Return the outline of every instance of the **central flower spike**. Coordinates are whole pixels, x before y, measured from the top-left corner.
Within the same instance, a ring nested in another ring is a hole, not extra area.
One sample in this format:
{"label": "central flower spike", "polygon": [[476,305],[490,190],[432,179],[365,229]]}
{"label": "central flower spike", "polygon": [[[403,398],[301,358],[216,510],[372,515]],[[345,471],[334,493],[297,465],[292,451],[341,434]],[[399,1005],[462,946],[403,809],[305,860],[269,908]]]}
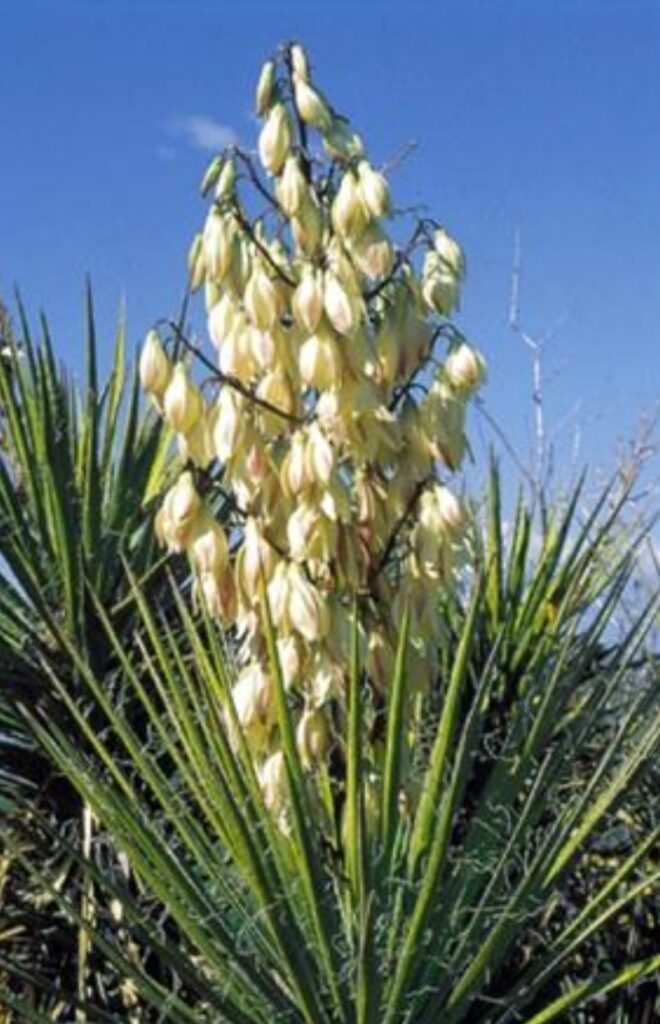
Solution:
{"label": "central flower spike", "polygon": [[[149,331],[140,362],[141,383],[178,439],[184,469],[157,514],[157,535],[171,552],[186,552],[195,581],[194,595],[234,636],[241,673],[234,689],[230,734],[238,743],[237,726],[253,753],[267,804],[279,815],[285,814],[286,799],[273,687],[264,638],[262,601],[268,600],[285,687],[295,695],[296,733],[303,763],[311,774],[332,755],[334,723],[344,714],[350,620],[356,607],[367,683],[381,702],[395,658],[397,625],[405,607],[409,612],[411,665],[421,690],[433,676],[440,621],[438,589],[453,587],[465,535],[465,511],[443,477],[458,469],[466,449],[466,404],[484,380],[485,363],[451,322],[466,269],[461,247],[438,222],[426,219],[412,223],[408,240],[393,242],[387,226],[396,210],[385,173],[374,166],[360,137],[313,82],[307,54],[295,43],[264,64],[257,87],[256,110],[263,122],[257,148],[261,169],[245,151],[232,146],[213,161],[203,179],[202,194],[213,193],[206,221],[188,253],[191,289],[203,289],[217,372],[202,390],[193,380],[186,351],[194,348],[178,330],[172,342],[179,357],[174,363],[157,331]],[[228,537],[201,493],[220,480],[225,506],[232,509]]]}

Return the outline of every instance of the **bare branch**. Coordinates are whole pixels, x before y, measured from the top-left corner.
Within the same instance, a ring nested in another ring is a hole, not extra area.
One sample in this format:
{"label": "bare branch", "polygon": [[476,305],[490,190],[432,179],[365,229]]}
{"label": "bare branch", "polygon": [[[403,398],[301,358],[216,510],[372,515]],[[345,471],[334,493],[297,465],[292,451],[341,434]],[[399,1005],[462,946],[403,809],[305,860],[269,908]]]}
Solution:
{"label": "bare branch", "polygon": [[509,311],[509,327],[515,331],[518,331],[520,327],[520,290],[521,268],[521,238],[519,228],[516,228],[514,235],[514,251],[512,272],[511,293]]}
{"label": "bare branch", "polygon": [[420,143],[416,140],[408,140],[395,155],[382,166],[381,173],[386,175],[390,173],[402,164],[416,151]]}

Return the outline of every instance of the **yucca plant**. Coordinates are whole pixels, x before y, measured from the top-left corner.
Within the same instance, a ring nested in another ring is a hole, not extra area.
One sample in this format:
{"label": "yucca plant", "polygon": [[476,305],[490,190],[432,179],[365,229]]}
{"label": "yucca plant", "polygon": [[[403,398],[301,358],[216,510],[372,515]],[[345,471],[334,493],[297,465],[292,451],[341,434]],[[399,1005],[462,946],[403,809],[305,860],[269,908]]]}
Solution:
{"label": "yucca plant", "polygon": [[162,559],[152,535],[150,503],[166,470],[167,432],[141,407],[137,372],[129,373],[125,365],[125,333],[122,319],[114,342],[112,367],[107,380],[101,384],[97,368],[97,343],[91,293],[88,288],[86,302],[86,371],[80,387],[66,368],[57,365],[46,320],[42,318],[40,341],[34,340],[27,318],[19,302],[20,328],[15,332],[4,306],[0,383],[0,788],[3,822],[0,844],[4,879],[0,897],[0,945],[2,952],[31,966],[41,965],[47,976],[77,971],[76,935],[53,913],[50,898],[27,877],[13,857],[13,842],[50,869],[56,866],[62,884],[76,877],[69,858],[33,830],[33,811],[45,812],[69,838],[78,833],[81,841],[92,825],[72,786],[60,776],[38,746],[18,708],[46,697],[50,684],[43,664],[56,671],[72,697],[82,697],[76,667],[68,652],[71,645],[102,675],[112,652],[87,591],[91,585],[100,597],[119,635],[134,628],[135,613],[121,563],[127,557],[150,593],[163,584]]}
{"label": "yucca plant", "polygon": [[[142,384],[178,441],[185,469],[165,495],[154,524],[158,537],[193,575],[192,609],[175,580],[169,592],[148,595],[135,569],[126,567],[137,628],[121,632],[93,583],[85,594],[112,653],[102,672],[55,622],[54,628],[83,690],[72,695],[52,663],[43,666],[57,699],[19,704],[35,734],[119,852],[100,865],[88,845],[58,844],[81,867],[86,887],[73,900],[19,849],[16,855],[105,961],[101,983],[79,971],[75,991],[60,978],[52,998],[81,1020],[284,1021],[314,1024],[550,1020],[649,977],[658,965],[657,950],[624,959],[598,937],[630,906],[637,907],[657,881],[655,812],[628,831],[624,856],[585,885],[585,867],[600,850],[623,801],[632,815],[660,739],[657,690],[642,646],[657,609],[649,605],[616,643],[610,633],[629,578],[634,547],[613,544],[622,497],[610,508],[607,492],[583,522],[576,513],[580,490],[537,525],[521,502],[510,541],[504,541],[497,470],[493,469],[486,528],[444,483],[466,452],[466,403],[484,379],[484,362],[451,321],[466,266],[459,245],[430,218],[417,222],[407,242],[395,247],[383,225],[396,215],[385,176],[372,167],[361,139],[312,83],[309,60],[299,44],[287,44],[263,67],[257,90],[260,171],[248,152],[235,147],[212,161],[202,191],[215,190],[207,219],[190,252],[191,287],[204,287],[210,337],[218,351],[219,369],[176,323],[149,333],[140,362]],[[6,1004],[34,1020],[48,1019],[7,988]],[[42,977],[6,963],[7,975],[43,988]],[[207,380],[196,384],[182,350],[204,364]],[[247,188],[268,206],[256,217]],[[218,501],[231,515],[218,522]]]}
{"label": "yucca plant", "polygon": [[[521,504],[512,537],[504,542],[495,474],[490,487],[490,530],[474,544],[470,593],[451,599],[438,679],[425,702],[410,766],[401,729],[403,710],[415,682],[407,670],[407,623],[402,623],[396,669],[390,682],[381,774],[374,778],[374,742],[366,726],[373,711],[354,634],[346,720],[337,727],[335,755],[325,766],[305,767],[295,737],[271,627],[266,623],[291,812],[290,830],[280,829],[255,777],[253,755],[236,728],[231,698],[232,666],[214,624],[194,620],[175,586],[173,593],[186,642],[133,580],[141,621],[129,648],[96,606],[119,663],[117,690],[138,700],[149,720],[150,743],[138,736],[124,701],[108,699],[102,679],[71,649],[90,700],[104,719],[103,729],[92,728],[80,705],[55,678],[67,722],[28,712],[42,743],[119,845],[154,904],[149,914],[119,870],[104,875],[92,861],[85,866],[122,914],[84,923],[74,900],[59,901],[123,978],[132,1019],[186,1021],[425,1021],[532,1022],[575,1019],[571,1008],[598,996],[599,1000],[654,974],[660,966],[652,931],[633,962],[620,962],[607,940],[631,911],[657,916],[658,846],[657,796],[643,788],[660,740],[657,675],[644,655],[644,638],[656,608],[646,608],[624,637],[611,642],[612,621],[629,578],[633,548],[620,552],[614,565],[608,547],[616,515],[602,501],[585,523],[577,523],[576,497],[551,516],[537,555],[532,552],[532,524]],[[655,800],[643,822],[630,829],[614,864],[604,859],[587,888],[581,879],[586,863],[606,847],[617,814],[634,815],[639,798]],[[126,1019],[99,1007],[86,1006],[89,1021]],[[25,867],[47,885],[39,867],[25,860]],[[163,906],[176,929],[160,924]]]}

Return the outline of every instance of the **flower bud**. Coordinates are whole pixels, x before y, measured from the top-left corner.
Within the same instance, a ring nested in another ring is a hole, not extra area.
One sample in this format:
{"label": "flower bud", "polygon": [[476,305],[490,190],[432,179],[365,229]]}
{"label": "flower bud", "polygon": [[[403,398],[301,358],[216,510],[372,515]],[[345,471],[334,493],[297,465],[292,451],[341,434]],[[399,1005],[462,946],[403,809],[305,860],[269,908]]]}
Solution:
{"label": "flower bud", "polygon": [[305,449],[305,465],[307,478],[324,488],[329,484],[335,464],[335,454],[332,446],[317,423],[313,423],[309,429]]}
{"label": "flower bud", "polygon": [[304,384],[319,390],[326,390],[338,386],[341,380],[342,364],[341,355],[337,342],[332,333],[321,325],[320,329],[301,345],[299,353],[299,367],[301,378]]}
{"label": "flower bud", "polygon": [[326,314],[330,322],[337,332],[341,334],[349,334],[355,324],[354,312],[348,294],[337,277],[330,271],[326,271],[324,278],[324,305]]}
{"label": "flower bud", "polygon": [[289,614],[289,602],[291,594],[291,584],[287,564],[281,560],[276,566],[267,587],[267,593],[268,605],[273,623],[280,633],[286,635],[291,631],[291,624]]}
{"label": "flower bud", "polygon": [[333,224],[337,232],[344,237],[357,238],[366,225],[367,216],[362,202],[357,180],[353,172],[349,170],[343,175],[342,180],[333,202],[331,212]]}
{"label": "flower bud", "polygon": [[189,275],[189,279],[191,291],[195,291],[201,287],[205,280],[206,269],[204,260],[203,245],[203,236],[199,232],[194,238],[189,249],[187,262]]}
{"label": "flower bud", "polygon": [[323,314],[324,298],[324,290],[319,276],[313,268],[305,265],[301,280],[293,295],[291,303],[293,315],[296,321],[303,329],[311,334],[316,331]]}
{"label": "flower bud", "polygon": [[226,200],[232,196],[234,192],[236,177],[236,169],[234,160],[231,158],[227,158],[224,163],[216,185],[215,196],[218,201]]}
{"label": "flower bud", "polygon": [[273,283],[265,270],[257,265],[254,269],[244,293],[244,305],[249,318],[261,331],[268,331],[277,321],[280,314],[280,297]]}
{"label": "flower bud", "polygon": [[274,720],[273,686],[270,677],[258,662],[253,662],[242,671],[237,682],[232,689],[231,696],[239,726],[243,731],[247,740],[256,746],[262,745]]}
{"label": "flower bud", "polygon": [[162,346],[158,333],[153,330],[148,332],[141,354],[139,364],[139,372],[141,384],[144,390],[158,399],[162,397],[170,381],[172,373],[172,365]]}
{"label": "flower bud", "polygon": [[302,78],[294,76],[294,96],[296,107],[303,121],[323,131],[329,128],[331,124],[331,116],[327,105],[318,92]]}
{"label": "flower bud", "polygon": [[245,399],[232,388],[227,386],[221,389],[216,404],[212,432],[212,440],[216,455],[221,463],[226,463],[237,451],[245,434]]}
{"label": "flower bud", "polygon": [[299,641],[293,636],[286,636],[278,639],[276,643],[279,664],[285,689],[290,690],[298,679],[302,665],[302,660],[299,648]]}
{"label": "flower bud", "polygon": [[203,259],[209,279],[220,285],[230,271],[233,253],[234,225],[232,220],[220,213],[214,208],[208,214],[203,233]]}
{"label": "flower bud", "polygon": [[204,174],[200,187],[201,195],[205,196],[216,183],[223,167],[224,159],[224,155],[218,155],[211,161]]}
{"label": "flower bud", "polygon": [[384,176],[373,169],[366,160],[361,160],[358,166],[359,188],[363,203],[371,216],[377,219],[388,215],[390,211],[390,200],[389,187]]}
{"label": "flower bud", "polygon": [[274,98],[275,72],[275,64],[273,59],[265,62],[261,70],[260,76],[257,84],[255,105],[257,116],[264,116],[270,108]]}
{"label": "flower bud", "polygon": [[223,529],[214,517],[209,514],[203,514],[198,516],[188,538],[187,551],[194,568],[200,574],[216,575],[222,572],[228,564],[229,554],[227,539]]}
{"label": "flower bud", "polygon": [[276,184],[276,195],[280,206],[288,217],[294,216],[300,209],[307,195],[308,185],[300,166],[297,155],[291,154],[286,159],[282,173]]}
{"label": "flower bud", "polygon": [[307,707],[303,712],[296,730],[296,742],[303,768],[309,769],[316,765],[321,764],[326,760],[332,745],[332,737],[326,713],[320,708],[311,708]]}
{"label": "flower bud", "polygon": [[484,381],[486,371],[485,362],[478,352],[465,343],[462,343],[448,354],[444,367],[446,379],[461,395],[468,396],[478,389]]}
{"label": "flower bud", "polygon": [[465,260],[461,249],[458,243],[447,233],[445,229],[441,228],[434,233],[434,248],[442,263],[447,268],[454,273],[457,278],[462,279],[465,274]]}
{"label": "flower bud", "polygon": [[259,773],[259,781],[266,807],[275,814],[285,806],[287,791],[286,765],[282,751],[278,751],[268,757],[262,766]]}
{"label": "flower bud", "polygon": [[282,485],[286,493],[295,496],[299,495],[311,482],[307,466],[306,449],[306,435],[301,431],[296,431],[291,438],[289,449],[282,462],[280,474]]}
{"label": "flower bud", "polygon": [[237,308],[234,301],[228,292],[225,292],[219,300],[213,304],[210,310],[207,323],[210,339],[218,352],[226,338],[230,336],[236,318]]}
{"label": "flower bud", "polygon": [[264,485],[269,476],[272,464],[264,441],[255,430],[250,436],[249,444],[244,445],[245,451],[243,463],[243,474],[247,481],[254,485]]}
{"label": "flower bud", "polygon": [[253,601],[257,598],[260,592],[262,579],[267,583],[271,578],[278,562],[278,557],[273,547],[265,538],[257,521],[252,517],[248,517],[245,524],[243,545],[239,554],[240,564],[239,573],[241,588],[248,598]]}
{"label": "flower bud", "polygon": [[291,148],[291,131],[288,114],[285,105],[277,101],[270,110],[260,134],[258,144],[259,155],[263,166],[271,174],[276,174],[280,171]]}
{"label": "flower bud", "polygon": [[242,297],[252,270],[252,260],[248,240],[242,235],[235,233],[233,237],[232,252],[227,280],[224,282],[233,293],[234,297]]}
{"label": "flower bud", "polygon": [[290,591],[288,603],[288,612],[293,629],[310,642],[322,639],[327,634],[329,627],[329,619],[327,607],[316,587],[307,580],[302,570],[299,566],[292,564],[288,569]]}
{"label": "flower bud", "polygon": [[157,516],[155,525],[158,538],[160,542],[166,544],[170,552],[180,552],[185,549],[190,534],[202,504],[201,499],[195,487],[194,481],[191,473],[187,471],[181,475],[173,486],[166,494],[161,508]]}
{"label": "flower bud", "polygon": [[309,82],[310,74],[308,58],[305,50],[300,44],[294,43],[289,50],[292,71],[297,78]]}
{"label": "flower bud", "polygon": [[204,405],[200,391],[190,380],[187,369],[184,363],[178,362],[174,368],[170,382],[164,394],[163,402],[164,414],[167,423],[178,433],[185,435],[191,433],[202,417]]}

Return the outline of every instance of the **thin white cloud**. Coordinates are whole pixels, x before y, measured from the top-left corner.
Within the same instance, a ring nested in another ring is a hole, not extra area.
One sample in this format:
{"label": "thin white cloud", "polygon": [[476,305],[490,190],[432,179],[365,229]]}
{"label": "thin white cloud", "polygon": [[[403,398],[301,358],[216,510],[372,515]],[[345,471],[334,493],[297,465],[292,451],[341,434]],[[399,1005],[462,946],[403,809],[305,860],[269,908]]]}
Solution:
{"label": "thin white cloud", "polygon": [[157,155],[160,160],[168,162],[172,161],[176,159],[176,151],[173,146],[160,144],[157,148]]}
{"label": "thin white cloud", "polygon": [[237,135],[231,127],[224,124],[209,116],[200,114],[189,115],[172,118],[168,125],[169,132],[174,136],[184,140],[195,148],[213,152],[237,142]]}

